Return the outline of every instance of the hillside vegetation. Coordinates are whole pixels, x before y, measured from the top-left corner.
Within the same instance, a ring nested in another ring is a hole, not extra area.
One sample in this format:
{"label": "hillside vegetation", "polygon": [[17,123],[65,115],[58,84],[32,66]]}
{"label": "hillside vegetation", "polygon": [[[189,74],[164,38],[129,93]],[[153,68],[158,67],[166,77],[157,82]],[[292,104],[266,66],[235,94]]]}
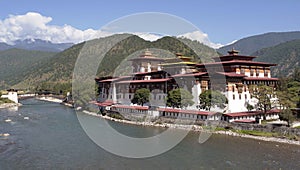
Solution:
{"label": "hillside vegetation", "polygon": [[273,47],[265,48],[254,53],[252,54],[255,56],[259,56],[256,60],[256,61],[260,61],[278,64],[277,66],[271,68],[271,69],[273,76],[278,77],[284,77],[288,76],[292,74],[295,68],[299,68],[300,66],[300,40],[293,40],[295,41],[291,41],[277,45]]}
{"label": "hillside vegetation", "polygon": [[33,72],[38,68],[43,67],[52,56],[56,54],[57,53],[49,52],[35,51],[31,51],[19,49],[9,49],[4,51],[0,51],[0,89],[4,89],[9,88],[13,85],[23,80],[27,76]]}
{"label": "hillside vegetation", "polygon": [[[73,70],[79,54],[88,58],[94,56],[101,55],[104,49],[123,36],[124,39],[116,44],[106,53],[104,58],[99,66],[96,76],[112,76],[115,70],[122,62],[126,61],[128,56],[139,51],[141,52],[148,48],[152,49],[163,49],[168,51],[174,58],[174,53],[179,52],[185,55],[193,57],[195,61],[199,61],[199,55],[202,61],[211,61],[213,57],[218,56],[215,50],[196,41],[192,41],[187,39],[179,39],[172,37],[165,37],[153,42],[147,41],[135,35],[121,34],[123,35],[114,35],[109,37],[97,39],[75,45],[70,48],[51,57],[47,64],[37,68],[26,75],[25,78],[14,86],[18,88],[29,88],[32,90],[50,90],[56,92],[63,92],[70,91]],[[123,74],[127,74],[132,67],[128,65],[123,70]],[[158,57],[171,57],[169,56],[161,55],[159,50],[153,54]],[[86,63],[86,68],[92,67],[94,63]]]}

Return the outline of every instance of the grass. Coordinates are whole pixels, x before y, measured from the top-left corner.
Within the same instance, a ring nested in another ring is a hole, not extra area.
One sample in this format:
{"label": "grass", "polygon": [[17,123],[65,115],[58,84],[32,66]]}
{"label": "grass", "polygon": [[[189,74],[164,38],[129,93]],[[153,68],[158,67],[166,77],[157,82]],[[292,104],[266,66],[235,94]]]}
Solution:
{"label": "grass", "polygon": [[270,132],[257,131],[249,130],[240,130],[235,132],[238,132],[236,133],[251,135],[255,136],[270,137],[277,137],[279,136],[278,133]]}
{"label": "grass", "polygon": [[123,120],[125,120],[125,118],[121,115],[117,113],[111,113],[106,115],[112,118]]}
{"label": "grass", "polygon": [[8,103],[12,103],[14,102],[6,98],[0,98],[0,104]]}
{"label": "grass", "polygon": [[268,137],[279,137],[279,134],[274,132],[265,132],[261,131],[249,130],[242,130],[230,129],[221,127],[217,127],[216,126],[215,131],[227,131],[229,130],[236,133],[241,134],[251,135],[255,136]]}

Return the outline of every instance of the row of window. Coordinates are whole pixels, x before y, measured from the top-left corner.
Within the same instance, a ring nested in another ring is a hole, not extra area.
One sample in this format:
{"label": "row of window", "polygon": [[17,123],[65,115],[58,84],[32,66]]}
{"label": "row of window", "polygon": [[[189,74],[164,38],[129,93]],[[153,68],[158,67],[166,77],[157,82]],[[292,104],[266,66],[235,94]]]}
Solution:
{"label": "row of window", "polygon": [[[242,100],[242,94],[239,94],[237,95],[239,100]],[[245,101],[246,100],[248,99],[248,95],[246,94],[244,94]],[[233,100],[236,100],[236,94],[233,94],[233,98],[232,96]],[[249,96],[250,100],[252,97],[250,94]]]}
{"label": "row of window", "polygon": [[165,112],[161,115],[163,116],[170,117],[174,117],[189,118],[200,119],[204,120],[208,118],[207,117],[206,115],[197,115],[191,114],[177,113],[169,112]]}
{"label": "row of window", "polygon": [[[164,101],[165,97],[164,95],[153,95],[153,100],[162,100],[163,99]],[[115,97],[117,97],[117,99],[125,99],[126,97],[126,95],[119,94]],[[133,94],[129,94],[128,96],[129,97],[127,98],[131,100],[134,96]]]}
{"label": "row of window", "polygon": [[[250,69],[250,76],[253,76],[255,72],[256,76],[259,76],[260,72],[260,69]],[[265,78],[266,76],[267,78],[269,71],[270,70],[263,70]],[[240,68],[240,72],[241,74],[245,74],[245,68]]]}

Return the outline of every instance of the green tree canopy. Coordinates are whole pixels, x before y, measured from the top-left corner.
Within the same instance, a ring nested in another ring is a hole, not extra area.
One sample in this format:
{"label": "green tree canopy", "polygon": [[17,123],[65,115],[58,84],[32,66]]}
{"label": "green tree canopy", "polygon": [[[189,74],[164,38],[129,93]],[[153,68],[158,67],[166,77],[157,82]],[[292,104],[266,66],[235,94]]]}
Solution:
{"label": "green tree canopy", "polygon": [[145,103],[149,102],[150,98],[150,90],[145,88],[143,88],[136,90],[136,91],[134,95],[134,97],[131,101],[132,103],[142,105],[142,107]]}
{"label": "green tree canopy", "polygon": [[271,99],[274,94],[275,96],[274,89],[274,88],[270,86],[259,84],[261,85],[252,85],[248,88],[250,88],[250,93],[252,96],[253,97],[257,99],[258,101],[256,107],[257,105],[258,110],[262,110],[265,113],[269,110],[271,109]]}
{"label": "green tree canopy", "polygon": [[220,92],[220,91],[211,90],[207,90],[205,91],[199,95],[200,105],[200,107],[201,109],[210,110],[212,106],[216,106],[222,109],[225,108],[225,107],[228,102],[228,100],[225,95]]}
{"label": "green tree canopy", "polygon": [[179,88],[169,91],[167,98],[167,106],[171,107],[175,108],[173,107],[181,108],[190,106],[194,104],[193,98],[192,94],[188,91],[184,89],[180,88]]}
{"label": "green tree canopy", "polygon": [[280,115],[280,118],[288,122],[288,127],[293,122],[296,116],[295,115],[292,110],[292,109],[297,107],[297,105],[300,100],[299,93],[300,95],[300,81],[299,83],[293,74],[292,80],[291,78],[284,78],[280,79],[278,91],[276,92],[280,106],[282,111]]}

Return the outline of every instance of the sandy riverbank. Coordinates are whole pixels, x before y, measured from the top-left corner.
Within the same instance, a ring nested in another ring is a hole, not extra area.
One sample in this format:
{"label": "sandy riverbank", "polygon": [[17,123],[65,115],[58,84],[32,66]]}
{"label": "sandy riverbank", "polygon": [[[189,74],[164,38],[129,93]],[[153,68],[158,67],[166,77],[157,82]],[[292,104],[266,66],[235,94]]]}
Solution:
{"label": "sandy riverbank", "polygon": [[42,97],[36,97],[36,99],[44,101],[52,102],[57,103],[61,103],[64,101],[62,100],[54,97],[48,96],[44,96]]}
{"label": "sandy riverbank", "polygon": [[[94,116],[101,117],[101,118],[117,122],[135,125],[145,126],[160,127],[167,128],[171,128],[187,130],[192,130],[198,132],[206,131],[201,126],[195,125],[189,125],[171,124],[165,123],[159,124],[151,122],[137,122],[125,120],[122,120],[100,115],[93,112],[88,111],[84,110],[83,112],[86,114]],[[292,140],[279,138],[273,137],[268,137],[256,136],[244,134],[240,134],[235,132],[229,131],[213,131],[212,133],[216,134],[227,135],[237,137],[249,138],[252,139],[265,141],[276,142],[280,143],[291,144],[300,145],[300,141],[296,141]]]}
{"label": "sandy riverbank", "polygon": [[0,104],[0,109],[8,108],[13,107],[20,106],[23,104],[17,103],[2,103],[4,104]]}

